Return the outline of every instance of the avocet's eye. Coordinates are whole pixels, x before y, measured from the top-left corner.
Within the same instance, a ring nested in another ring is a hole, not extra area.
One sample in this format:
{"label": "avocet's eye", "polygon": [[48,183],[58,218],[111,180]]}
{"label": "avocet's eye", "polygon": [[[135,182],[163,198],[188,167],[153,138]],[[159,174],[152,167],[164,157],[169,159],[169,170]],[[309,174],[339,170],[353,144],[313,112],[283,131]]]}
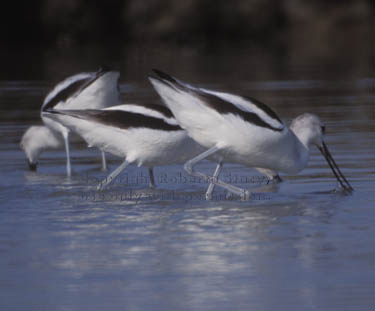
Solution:
{"label": "avocet's eye", "polygon": [[325,134],[325,130],[326,130],[324,125],[322,126],[321,127],[322,134]]}

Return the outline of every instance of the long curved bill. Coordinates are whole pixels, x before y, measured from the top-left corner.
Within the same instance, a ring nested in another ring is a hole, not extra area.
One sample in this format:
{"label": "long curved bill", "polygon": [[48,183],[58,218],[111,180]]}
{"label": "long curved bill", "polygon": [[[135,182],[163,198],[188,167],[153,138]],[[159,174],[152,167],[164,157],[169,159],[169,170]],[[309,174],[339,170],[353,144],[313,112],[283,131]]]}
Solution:
{"label": "long curved bill", "polygon": [[350,192],[354,190],[343,174],[334,160],[331,154],[328,149],[327,145],[323,142],[322,147],[318,147],[320,151],[325,158],[331,169],[336,178],[340,184],[342,188]]}

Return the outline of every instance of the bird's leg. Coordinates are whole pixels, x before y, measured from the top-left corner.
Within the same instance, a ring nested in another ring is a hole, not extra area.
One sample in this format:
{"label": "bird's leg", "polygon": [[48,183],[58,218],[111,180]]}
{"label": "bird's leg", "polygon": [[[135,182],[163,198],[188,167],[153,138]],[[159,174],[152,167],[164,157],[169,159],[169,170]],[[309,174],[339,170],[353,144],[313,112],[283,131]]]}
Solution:
{"label": "bird's leg", "polygon": [[126,160],[124,160],[124,162],[110,174],[97,186],[97,190],[100,191],[102,190],[115,180],[115,179],[130,163]]}
{"label": "bird's leg", "polygon": [[[214,189],[215,184],[211,181],[209,185],[205,195],[207,201],[212,199],[212,193]],[[212,180],[217,180],[221,172],[223,164],[221,163],[223,162],[219,162],[217,166],[213,175]]]}
{"label": "bird's leg", "polygon": [[71,165],[70,158],[69,141],[69,132],[63,132],[63,138],[65,143],[66,155],[67,160],[66,165],[67,176],[70,177],[71,177]]}
{"label": "bird's leg", "polygon": [[242,200],[247,200],[249,197],[249,193],[247,190],[225,183],[220,180],[213,180],[209,176],[202,173],[194,170],[193,166],[200,161],[210,156],[219,150],[220,150],[220,147],[216,146],[214,146],[194,158],[190,160],[185,163],[184,168],[188,174],[198,177],[201,177],[211,182],[215,185],[219,186],[231,192],[240,196]]}
{"label": "bird's leg", "polygon": [[102,159],[102,170],[105,171],[107,170],[106,156],[104,151],[101,151]]}
{"label": "bird's leg", "polygon": [[149,170],[149,176],[150,180],[149,185],[150,188],[155,188],[155,182],[154,178],[153,167],[151,167],[147,170]]}

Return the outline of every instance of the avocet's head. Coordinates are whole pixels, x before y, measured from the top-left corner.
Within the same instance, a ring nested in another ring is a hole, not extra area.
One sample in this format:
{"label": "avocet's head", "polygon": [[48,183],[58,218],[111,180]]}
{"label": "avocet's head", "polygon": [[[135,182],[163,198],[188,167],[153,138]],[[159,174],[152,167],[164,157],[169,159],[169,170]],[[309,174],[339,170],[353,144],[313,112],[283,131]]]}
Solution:
{"label": "avocet's head", "polygon": [[325,133],[325,126],[321,121],[318,116],[310,113],[305,113],[300,115],[293,120],[291,124],[290,128],[294,133],[307,148],[309,148],[313,145],[320,147],[322,146],[324,131]]}
{"label": "avocet's head", "polygon": [[344,190],[352,191],[353,189],[339,168],[328,149],[328,148],[324,141],[325,125],[321,121],[318,116],[310,113],[305,113],[295,118],[292,122],[290,128],[293,132],[305,146],[308,150],[313,145],[317,146],[329,165],[333,173]]}
{"label": "avocet's head", "polygon": [[40,154],[47,149],[51,149],[58,148],[62,145],[62,141],[55,135],[45,126],[30,126],[26,131],[22,137],[20,144],[21,149],[25,152],[27,159],[28,165],[30,170],[36,171]]}

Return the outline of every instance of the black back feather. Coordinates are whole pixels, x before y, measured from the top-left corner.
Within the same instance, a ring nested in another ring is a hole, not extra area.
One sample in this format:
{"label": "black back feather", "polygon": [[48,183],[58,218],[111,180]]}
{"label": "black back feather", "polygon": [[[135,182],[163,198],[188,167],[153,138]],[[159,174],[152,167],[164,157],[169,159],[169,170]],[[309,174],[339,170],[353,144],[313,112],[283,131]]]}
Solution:
{"label": "black back feather", "polygon": [[172,125],[166,122],[162,119],[137,113],[119,110],[102,110],[89,109],[85,110],[52,110],[48,113],[53,113],[71,116],[80,119],[96,122],[105,125],[115,127],[122,129],[139,128],[146,128],[165,131],[178,131],[183,129],[177,125]]}

